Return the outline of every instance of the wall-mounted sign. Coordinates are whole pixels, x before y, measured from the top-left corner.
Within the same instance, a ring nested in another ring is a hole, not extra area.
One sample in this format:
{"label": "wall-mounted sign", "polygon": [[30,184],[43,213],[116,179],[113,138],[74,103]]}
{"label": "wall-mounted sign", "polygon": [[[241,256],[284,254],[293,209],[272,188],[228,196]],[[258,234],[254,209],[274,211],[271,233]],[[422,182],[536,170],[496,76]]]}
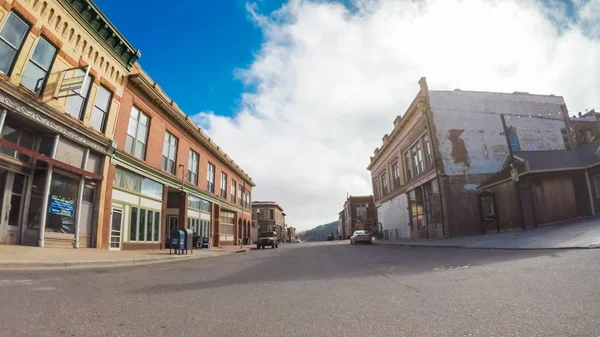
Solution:
{"label": "wall-mounted sign", "polygon": [[63,216],[73,217],[74,213],[74,200],[61,197],[60,196],[52,195],[51,197],[49,211],[50,214],[62,215]]}
{"label": "wall-mounted sign", "polygon": [[511,172],[511,179],[516,182],[520,180],[519,179],[518,170],[516,168],[512,168],[514,169],[511,169],[510,174]]}

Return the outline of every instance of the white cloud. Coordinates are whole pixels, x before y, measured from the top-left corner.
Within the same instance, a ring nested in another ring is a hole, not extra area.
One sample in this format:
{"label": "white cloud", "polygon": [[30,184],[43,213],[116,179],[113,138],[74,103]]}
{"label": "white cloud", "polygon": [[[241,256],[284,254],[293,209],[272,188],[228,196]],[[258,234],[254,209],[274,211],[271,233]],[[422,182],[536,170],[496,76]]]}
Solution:
{"label": "white cloud", "polygon": [[548,1],[543,5],[534,1],[514,0],[432,0],[428,1],[356,0],[352,12],[339,3],[319,1],[292,0],[278,11],[263,16],[254,5],[247,6],[251,20],[264,32],[265,40],[250,67],[239,71],[240,78],[257,90],[243,94],[241,107],[234,119],[202,112],[194,117],[232,158],[251,174],[257,185],[253,195],[253,200],[275,200],[285,208],[290,225],[305,229],[336,219],[347,194],[371,194],[370,176],[366,168],[374,148],[380,146],[382,136],[391,131],[395,116],[404,113],[418,90],[417,80],[426,75],[430,88],[502,91],[522,91],[562,95],[570,108],[579,109],[600,106],[600,43],[598,35],[600,25],[599,0],[576,1],[574,17],[565,17],[566,7],[557,1]]}

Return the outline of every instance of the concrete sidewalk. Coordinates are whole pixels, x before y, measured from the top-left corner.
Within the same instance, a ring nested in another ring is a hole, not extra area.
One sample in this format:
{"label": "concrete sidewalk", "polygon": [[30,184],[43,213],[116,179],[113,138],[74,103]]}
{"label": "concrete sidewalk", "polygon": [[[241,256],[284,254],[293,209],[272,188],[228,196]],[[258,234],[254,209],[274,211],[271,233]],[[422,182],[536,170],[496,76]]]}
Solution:
{"label": "concrete sidewalk", "polygon": [[181,255],[170,255],[168,250],[111,251],[89,248],[74,249],[70,248],[46,248],[12,245],[0,245],[0,269],[19,269],[28,268],[35,269],[58,268],[108,267],[117,266],[129,266],[156,263],[204,258],[228,254],[236,251],[228,248],[217,248],[194,250],[193,254]]}
{"label": "concrete sidewalk", "polygon": [[445,239],[419,240],[382,240],[374,241],[374,244],[427,247],[444,247],[482,249],[567,249],[600,248],[600,218],[585,218],[527,230],[460,237]]}

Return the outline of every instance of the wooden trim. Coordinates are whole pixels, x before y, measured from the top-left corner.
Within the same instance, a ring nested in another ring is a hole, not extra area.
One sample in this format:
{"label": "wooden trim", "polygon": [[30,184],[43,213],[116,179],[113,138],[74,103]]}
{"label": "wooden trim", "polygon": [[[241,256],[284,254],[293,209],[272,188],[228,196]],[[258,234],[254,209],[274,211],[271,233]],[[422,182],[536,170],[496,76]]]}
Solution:
{"label": "wooden trim", "polygon": [[115,95],[116,91],[116,87],[109,82],[106,78],[102,77],[100,79],[100,83],[104,86],[111,91],[113,98]]}
{"label": "wooden trim", "polygon": [[42,26],[41,31],[42,35],[53,43],[60,50],[63,46],[63,42],[49,29],[44,26]]}
{"label": "wooden trim", "polygon": [[31,157],[45,162],[56,167],[70,172],[81,176],[82,175],[87,178],[100,181],[103,180],[103,176],[101,175],[90,172],[84,170],[49,157],[34,151],[13,143],[5,139],[0,138],[0,146],[6,148],[22,153]]}
{"label": "wooden trim", "polygon": [[37,22],[37,18],[17,1],[13,1],[12,5],[12,9],[25,18],[28,22],[30,24],[34,27]]}
{"label": "wooden trim", "polygon": [[34,36],[39,37],[41,34],[41,29],[37,27],[32,27],[30,30],[31,34],[36,35]]}

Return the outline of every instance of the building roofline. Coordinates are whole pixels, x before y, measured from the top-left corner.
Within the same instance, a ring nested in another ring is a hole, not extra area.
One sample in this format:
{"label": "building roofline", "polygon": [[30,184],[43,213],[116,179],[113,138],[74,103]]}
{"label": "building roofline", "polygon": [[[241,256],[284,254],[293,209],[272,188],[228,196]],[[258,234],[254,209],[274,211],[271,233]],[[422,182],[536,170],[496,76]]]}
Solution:
{"label": "building roofline", "polygon": [[198,126],[180,109],[174,101],[167,96],[157,83],[150,78],[140,67],[139,73],[132,74],[128,75],[129,82],[134,83],[137,87],[150,96],[154,104],[160,108],[172,117],[194,138],[210,152],[223,162],[225,165],[252,187],[256,186],[251,177],[243,170]]}
{"label": "building roofline", "polygon": [[552,94],[532,94],[528,92],[523,92],[517,91],[511,92],[513,93],[507,92],[486,91],[470,90],[455,89],[453,90],[429,90],[429,92],[437,92],[460,93],[464,93],[487,94],[498,94],[502,95],[521,96],[530,96],[543,97],[564,98],[563,96]]}

